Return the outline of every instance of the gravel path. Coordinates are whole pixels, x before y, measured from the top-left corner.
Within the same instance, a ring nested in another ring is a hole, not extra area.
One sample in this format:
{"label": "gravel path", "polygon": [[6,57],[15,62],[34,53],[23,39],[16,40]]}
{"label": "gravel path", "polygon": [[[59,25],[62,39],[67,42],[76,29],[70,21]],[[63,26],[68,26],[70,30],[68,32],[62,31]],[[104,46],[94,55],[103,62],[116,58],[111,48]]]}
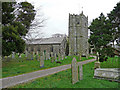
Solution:
{"label": "gravel path", "polygon": [[[2,82],[2,88],[6,88],[20,83],[26,82],[30,80],[42,77],[56,73],[67,69],[71,68],[71,64],[67,64],[69,65],[64,65],[56,67],[55,67],[48,69],[41,70],[29,73],[15,76],[11,77],[8,77],[0,79],[0,82]],[[92,60],[81,61],[83,62],[78,62],[78,64],[81,64],[79,63],[84,64],[95,61],[97,59],[90,59]]]}

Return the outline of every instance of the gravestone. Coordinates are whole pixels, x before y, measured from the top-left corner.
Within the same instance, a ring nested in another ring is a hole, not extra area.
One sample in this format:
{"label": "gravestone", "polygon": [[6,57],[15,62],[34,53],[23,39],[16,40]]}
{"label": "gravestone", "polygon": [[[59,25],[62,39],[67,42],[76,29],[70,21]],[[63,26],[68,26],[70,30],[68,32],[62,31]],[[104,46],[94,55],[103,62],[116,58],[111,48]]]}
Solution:
{"label": "gravestone", "polygon": [[54,58],[55,56],[55,63],[57,61],[57,57],[56,52]]}
{"label": "gravestone", "polygon": [[51,52],[51,61],[53,64],[54,61],[53,52]]}
{"label": "gravestone", "polygon": [[31,60],[31,54],[29,52],[27,55],[27,60]]}
{"label": "gravestone", "polygon": [[65,56],[65,51],[63,54],[63,58],[65,58],[66,54]]}
{"label": "gravestone", "polygon": [[12,58],[15,58],[15,53],[13,51],[12,56]]}
{"label": "gravestone", "polygon": [[43,60],[45,60],[45,55],[43,51]]}
{"label": "gravestone", "polygon": [[38,60],[38,58],[39,54],[37,50],[36,57],[37,62]]}
{"label": "gravestone", "polygon": [[40,56],[40,68],[44,67],[44,57],[42,56]]}
{"label": "gravestone", "polygon": [[46,60],[48,60],[48,53],[46,51]]}
{"label": "gravestone", "polygon": [[80,64],[79,67],[79,76],[80,78],[78,79],[82,80],[83,78],[83,73],[82,64]]}
{"label": "gravestone", "polygon": [[33,60],[34,56],[32,51],[31,56],[31,60]]}
{"label": "gravestone", "polygon": [[48,52],[47,55],[48,61],[50,58],[50,54]]}
{"label": "gravestone", "polygon": [[95,61],[94,69],[100,68],[100,62],[98,60],[96,63]]}
{"label": "gravestone", "polygon": [[73,58],[71,66],[72,70],[72,84],[76,84],[74,83],[78,82],[78,67],[77,62],[75,58]]}
{"label": "gravestone", "polygon": [[61,60],[61,57],[59,52],[58,55],[58,59]]}
{"label": "gravestone", "polygon": [[19,58],[21,58],[21,54],[20,53]]}
{"label": "gravestone", "polygon": [[64,57],[62,54],[62,59],[63,61]]}

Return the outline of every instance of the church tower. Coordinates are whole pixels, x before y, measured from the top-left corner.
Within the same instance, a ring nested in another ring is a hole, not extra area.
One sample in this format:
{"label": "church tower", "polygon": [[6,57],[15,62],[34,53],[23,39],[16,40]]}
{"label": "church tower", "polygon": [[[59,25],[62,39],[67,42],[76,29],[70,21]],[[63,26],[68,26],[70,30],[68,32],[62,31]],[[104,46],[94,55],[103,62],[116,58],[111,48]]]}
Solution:
{"label": "church tower", "polygon": [[69,37],[69,55],[79,55],[77,54],[86,55],[84,56],[88,55],[89,50],[88,45],[88,17],[86,17],[83,13],[82,11],[82,13],[78,15],[76,14],[77,15],[73,14],[69,14],[69,35],[68,33]]}

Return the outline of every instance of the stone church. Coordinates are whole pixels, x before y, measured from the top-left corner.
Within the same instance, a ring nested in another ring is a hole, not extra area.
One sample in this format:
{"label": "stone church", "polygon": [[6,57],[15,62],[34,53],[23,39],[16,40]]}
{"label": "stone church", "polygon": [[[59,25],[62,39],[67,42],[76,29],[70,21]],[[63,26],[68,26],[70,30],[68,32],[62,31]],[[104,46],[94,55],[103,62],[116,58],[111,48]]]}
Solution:
{"label": "stone church", "polygon": [[[88,55],[89,50],[88,46],[89,48],[88,39],[88,17],[86,17],[83,13],[82,11],[82,13],[78,15],[73,14],[69,14],[69,31],[68,35],[69,47],[69,55],[80,55],[84,56]],[[53,52],[53,54],[59,54],[57,53],[64,54],[66,51],[67,41],[66,37],[52,37],[50,38],[45,38],[31,41],[33,42],[26,42],[26,49],[27,51],[31,51],[36,53],[38,51],[42,54],[44,52],[50,53]]]}
{"label": "stone church", "polygon": [[33,53],[37,53],[37,50],[42,56],[44,52],[45,53],[49,53],[49,55],[52,51],[54,55],[56,52],[57,56],[60,52],[61,56],[63,54],[65,54],[66,48],[66,42],[67,44],[66,36],[62,36],[60,37],[52,37],[48,38],[36,39],[29,42],[26,41],[26,50],[30,53],[35,52]]}
{"label": "stone church", "polygon": [[82,11],[82,13],[78,15],[76,14],[69,14],[69,37],[68,35],[69,41],[69,55],[79,55],[79,54],[83,56],[89,55],[88,54],[89,50],[88,46],[89,48],[88,39],[88,17],[86,17],[83,13]]}

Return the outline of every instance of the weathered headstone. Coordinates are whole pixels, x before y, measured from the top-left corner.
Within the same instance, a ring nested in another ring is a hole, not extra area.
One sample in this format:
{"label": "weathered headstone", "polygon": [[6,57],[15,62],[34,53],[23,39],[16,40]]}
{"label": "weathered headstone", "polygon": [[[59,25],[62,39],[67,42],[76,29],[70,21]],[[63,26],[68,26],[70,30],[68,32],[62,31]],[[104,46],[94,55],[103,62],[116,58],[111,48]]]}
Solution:
{"label": "weathered headstone", "polygon": [[76,84],[74,83],[78,82],[78,67],[77,62],[75,58],[73,58],[71,66],[72,70],[72,84]]}
{"label": "weathered headstone", "polygon": [[54,61],[53,52],[51,52],[51,61],[53,64]]}
{"label": "weathered headstone", "polygon": [[62,54],[62,59],[63,61],[64,57]]}
{"label": "weathered headstone", "polygon": [[63,54],[63,58],[65,58],[66,54],[65,56],[65,51]]}
{"label": "weathered headstone", "polygon": [[45,61],[45,53],[43,51],[43,58]]}
{"label": "weathered headstone", "polygon": [[15,53],[13,51],[12,56],[12,58],[15,58]]}
{"label": "weathered headstone", "polygon": [[36,57],[37,62],[38,60],[38,58],[39,54],[37,50]]}
{"label": "weathered headstone", "polygon": [[100,62],[98,61],[96,62],[95,63],[94,69],[100,68]]}
{"label": "weathered headstone", "polygon": [[80,78],[78,79],[82,80],[83,78],[83,73],[82,64],[80,64],[79,67],[79,76]]}
{"label": "weathered headstone", "polygon": [[54,58],[55,56],[55,63],[57,61],[57,57],[56,52]]}
{"label": "weathered headstone", "polygon": [[31,60],[31,54],[29,52],[27,55],[27,60]]}
{"label": "weathered headstone", "polygon": [[59,52],[58,55],[58,59],[61,60],[61,56]]}
{"label": "weathered headstone", "polygon": [[31,54],[31,60],[33,60],[34,56],[33,51]]}
{"label": "weathered headstone", "polygon": [[46,55],[47,60],[49,60],[50,56],[50,54],[48,52]]}
{"label": "weathered headstone", "polygon": [[20,53],[19,58],[21,58],[21,54]]}
{"label": "weathered headstone", "polygon": [[44,60],[43,56],[40,56],[40,68],[44,67]]}
{"label": "weathered headstone", "polygon": [[46,51],[46,60],[48,60],[48,53]]}

